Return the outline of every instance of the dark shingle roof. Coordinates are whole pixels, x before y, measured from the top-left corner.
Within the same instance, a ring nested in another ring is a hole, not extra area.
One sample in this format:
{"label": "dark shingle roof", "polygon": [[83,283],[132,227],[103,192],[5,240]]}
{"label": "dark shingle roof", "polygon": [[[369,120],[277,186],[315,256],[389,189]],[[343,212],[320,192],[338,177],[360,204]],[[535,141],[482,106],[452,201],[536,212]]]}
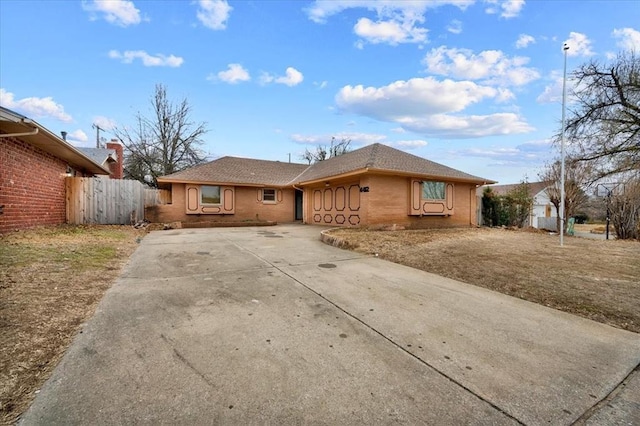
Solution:
{"label": "dark shingle roof", "polygon": [[310,166],[302,164],[242,158],[226,156],[213,161],[190,168],[186,170],[159,178],[159,181],[208,182],[259,185],[287,186],[299,174]]}
{"label": "dark shingle roof", "polygon": [[330,159],[316,163],[297,178],[296,182],[306,182],[338,175],[349,172],[361,170],[397,172],[418,177],[451,178],[451,179],[483,183],[492,181],[490,180],[471,175],[443,165],[396,149],[379,143],[375,143]]}
{"label": "dark shingle roof", "polygon": [[441,178],[478,183],[494,182],[493,181],[472,175],[381,144],[376,143],[311,165],[231,157],[225,157],[179,172],[159,178],[160,182],[203,182],[238,184],[286,186],[320,180],[352,172],[382,171],[427,178]]}

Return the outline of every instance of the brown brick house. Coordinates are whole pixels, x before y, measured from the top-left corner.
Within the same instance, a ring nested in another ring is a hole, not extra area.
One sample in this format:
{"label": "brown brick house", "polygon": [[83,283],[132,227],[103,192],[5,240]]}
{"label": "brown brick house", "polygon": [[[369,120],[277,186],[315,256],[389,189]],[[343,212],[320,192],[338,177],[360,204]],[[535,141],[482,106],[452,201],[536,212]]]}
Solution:
{"label": "brown brick house", "polygon": [[149,220],[161,222],[181,221],[185,222],[266,220],[280,222],[302,221],[306,223],[336,226],[379,225],[394,224],[411,227],[476,226],[476,187],[493,181],[471,175],[381,144],[374,144],[312,165],[286,163],[233,157],[225,157],[158,179],[159,186],[172,190],[172,204],[155,207],[146,213]]}
{"label": "brown brick house", "polygon": [[29,118],[0,106],[0,233],[12,230],[41,225],[48,225],[66,223],[65,176],[84,176],[108,175],[110,171],[98,164],[70,144]]}

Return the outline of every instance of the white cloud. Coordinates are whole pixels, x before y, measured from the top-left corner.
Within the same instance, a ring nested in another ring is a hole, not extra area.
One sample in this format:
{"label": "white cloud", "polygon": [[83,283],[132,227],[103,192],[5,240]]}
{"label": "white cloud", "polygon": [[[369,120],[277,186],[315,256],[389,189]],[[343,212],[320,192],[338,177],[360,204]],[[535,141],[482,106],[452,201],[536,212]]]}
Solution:
{"label": "white cloud", "polygon": [[538,103],[557,103],[561,102],[562,98],[562,92],[563,78],[562,73],[557,71],[553,71],[550,76],[551,82],[545,86],[544,91],[536,99]]}
{"label": "white cloud", "polygon": [[618,40],[616,44],[619,47],[626,50],[633,50],[638,54],[640,51],[640,32],[632,28],[628,28],[613,29],[612,36]]}
{"label": "white cloud", "polygon": [[249,72],[240,64],[234,63],[228,65],[228,70],[218,72],[216,76],[211,75],[206,79],[213,80],[217,79],[224,82],[231,84],[236,84],[240,82],[247,81],[251,79]]}
{"label": "white cloud", "polygon": [[456,116],[444,114],[440,114],[424,117],[407,117],[398,121],[402,126],[411,131],[435,137],[458,139],[483,137],[488,136],[524,133],[534,130],[523,118],[513,113],[497,113],[488,115],[478,115]]}
{"label": "white cloud", "polygon": [[328,86],[328,81],[324,80],[326,81],[317,82],[313,82],[313,85],[317,87],[320,91]]}
{"label": "white cloud", "polygon": [[108,23],[124,27],[131,25],[139,24],[141,21],[140,11],[137,9],[132,1],[124,0],[95,0],[90,2],[86,1],[82,1],[82,7],[85,11],[89,12],[91,20],[97,20],[100,14]]}
{"label": "white cloud", "polygon": [[477,147],[453,151],[449,153],[458,156],[465,156],[481,158],[487,158],[493,161],[487,166],[525,166],[530,167],[540,166],[546,163],[550,158],[552,150],[552,140],[535,140],[520,144],[514,147],[508,146],[497,146],[486,148],[477,148]]}
{"label": "white cloud", "polygon": [[398,118],[408,114],[432,114],[461,111],[468,106],[487,98],[493,98],[498,94],[496,89],[466,81],[460,82],[449,80],[439,81],[432,77],[414,78],[407,81],[400,80],[380,88],[348,85],[343,87],[336,96],[336,102],[341,109],[359,114],[382,119]]}
{"label": "white cloud", "polygon": [[506,18],[510,18],[517,17],[520,13],[525,4],[525,0],[506,0],[501,5],[502,10],[501,17]]}
{"label": "white cloud", "polygon": [[403,140],[399,141],[395,141],[390,145],[409,150],[412,149],[420,148],[428,145],[428,142],[423,140]]}
{"label": "white cloud", "polygon": [[263,72],[260,77],[261,84],[267,84],[273,82],[286,85],[290,87],[295,86],[299,84],[303,81],[304,77],[302,73],[296,69],[292,67],[288,67],[285,72],[285,76],[281,76],[279,77]]}
{"label": "white cloud", "polygon": [[64,107],[54,101],[52,97],[46,97],[42,98],[34,97],[30,97],[16,100],[14,94],[5,90],[4,88],[0,88],[0,103],[3,107],[21,112],[30,118],[53,118],[65,122],[72,122],[72,117],[64,111]]}
{"label": "white cloud", "polygon": [[430,73],[474,80],[486,80],[486,82],[496,84],[522,86],[541,77],[536,69],[523,66],[529,62],[529,58],[517,56],[509,58],[502,51],[496,50],[483,51],[476,55],[471,50],[465,49],[449,48],[443,46],[433,49],[426,55],[423,61]]}
{"label": "white cloud", "polygon": [[233,9],[227,2],[226,0],[199,0],[198,4],[199,6],[197,13],[198,20],[206,27],[215,30],[225,30],[230,14]]}
{"label": "white cloud", "polygon": [[349,9],[366,9],[375,11],[380,15],[385,14],[389,15],[396,14],[423,14],[428,9],[448,5],[456,6],[463,10],[467,7],[475,2],[475,0],[417,0],[409,1],[385,0],[316,0],[310,8],[306,9],[307,14],[311,20],[317,23],[325,23],[330,16],[338,14]]}
{"label": "white cloud", "polygon": [[428,142],[420,139],[412,140],[391,141],[387,140],[387,136],[382,134],[368,133],[344,132],[339,132],[335,134],[312,135],[292,134],[289,138],[294,142],[305,145],[329,145],[334,137],[336,141],[349,140],[351,146],[364,146],[376,143],[380,143],[406,150],[410,150],[420,148],[428,145]]}
{"label": "white cloud", "polygon": [[117,125],[116,121],[107,117],[101,116],[95,116],[93,120],[93,124],[94,124],[105,130],[111,130],[117,127]]}
{"label": "white cloud", "polygon": [[536,42],[535,38],[533,36],[526,34],[520,34],[518,39],[515,44],[516,48],[519,49],[525,48],[532,44]]}
{"label": "white cloud", "polygon": [[[562,103],[562,93],[563,77],[562,72],[557,70],[551,72],[548,78],[550,81],[545,87],[544,91],[536,99],[537,102],[542,104],[549,103]],[[571,103],[576,100],[573,93],[576,89],[576,81],[570,78],[569,74],[566,81],[567,103]]]}
{"label": "white cloud", "polygon": [[569,49],[566,54],[571,57],[576,56],[591,56],[595,53],[591,49],[591,42],[585,34],[574,32],[570,32],[569,37],[565,42],[569,47]]}
{"label": "white cloud", "polygon": [[495,14],[500,13],[501,17],[506,19],[513,18],[519,16],[520,12],[525,4],[525,0],[505,0],[501,1],[495,0],[484,0],[488,5],[485,10],[486,13],[491,14]]}
{"label": "white cloud", "polygon": [[382,87],[344,86],[336,96],[336,103],[341,110],[373,118],[382,121],[396,123],[406,130],[438,137],[463,138],[528,132],[533,129],[520,117],[514,113],[501,113],[489,115],[451,115],[460,112],[471,105],[487,99],[497,99],[504,96],[497,88],[478,85],[469,81],[436,80],[432,77],[410,79],[406,81],[398,81]]}
{"label": "white cloud", "polygon": [[449,32],[454,34],[458,34],[462,33],[462,22],[458,20],[454,19],[449,24],[446,28]]}
{"label": "white cloud", "polygon": [[369,145],[375,143],[381,143],[386,140],[386,136],[381,134],[362,133],[352,132],[340,132],[333,134],[308,135],[296,134],[291,134],[290,139],[295,143],[307,145],[330,145],[332,137],[338,142],[344,140],[349,140],[352,146],[360,146]]}
{"label": "white cloud", "polygon": [[360,49],[364,46],[364,41],[372,43],[387,43],[393,45],[401,43],[426,43],[428,29],[421,26],[425,21],[425,14],[427,10],[446,5],[453,5],[463,10],[476,0],[418,0],[408,1],[386,0],[317,0],[306,11],[310,19],[317,23],[325,23],[329,17],[350,9],[363,9],[376,14],[376,20],[368,17],[360,17],[354,27],[354,33],[363,38],[355,46]]}
{"label": "white cloud", "polygon": [[391,129],[392,132],[402,134],[402,133],[406,133],[407,131],[401,127],[396,127]]}
{"label": "white cloud", "polygon": [[374,22],[367,18],[360,18],[354,27],[354,32],[359,36],[371,43],[375,44],[382,43],[387,43],[391,45],[396,45],[400,43],[420,43],[426,41],[427,37],[427,30],[424,28],[419,28],[414,25],[417,20],[404,20],[406,21],[390,20]]}
{"label": "white cloud", "polygon": [[117,50],[111,50],[108,54],[109,57],[113,59],[119,59],[122,63],[131,64],[136,59],[140,59],[145,67],[157,66],[180,67],[184,61],[182,57],[171,55],[167,56],[162,54],[151,55],[142,50],[120,52]]}
{"label": "white cloud", "polygon": [[88,146],[92,144],[88,144],[89,140],[87,134],[83,131],[79,129],[74,131],[67,134],[67,141],[73,144],[73,145],[82,146]]}

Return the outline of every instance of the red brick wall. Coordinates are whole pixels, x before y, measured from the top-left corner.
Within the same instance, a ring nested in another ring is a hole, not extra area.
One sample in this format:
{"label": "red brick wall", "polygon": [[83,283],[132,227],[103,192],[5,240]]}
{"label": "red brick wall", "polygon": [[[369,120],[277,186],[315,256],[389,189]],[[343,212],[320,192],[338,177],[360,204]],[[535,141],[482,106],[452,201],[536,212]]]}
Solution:
{"label": "red brick wall", "polygon": [[107,149],[113,149],[116,151],[117,161],[118,162],[112,163],[111,162],[109,166],[110,170],[110,178],[115,179],[123,179],[123,163],[124,159],[123,154],[123,147],[117,140],[113,140],[105,145]]}
{"label": "red brick wall", "polygon": [[65,223],[66,219],[65,196],[65,185],[64,181],[67,165],[64,161],[34,147],[15,138],[0,138],[0,206],[4,205],[0,219],[0,233],[8,231],[42,225],[48,225]]}

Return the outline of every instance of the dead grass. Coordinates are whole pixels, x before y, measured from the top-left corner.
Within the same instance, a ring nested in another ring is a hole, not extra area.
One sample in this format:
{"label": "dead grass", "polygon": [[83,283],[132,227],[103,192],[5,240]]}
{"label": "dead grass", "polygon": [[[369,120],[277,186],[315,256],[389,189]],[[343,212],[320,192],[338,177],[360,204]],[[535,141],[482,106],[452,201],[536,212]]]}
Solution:
{"label": "dead grass", "polygon": [[137,241],[145,234],[130,227],[120,226],[59,226],[16,232],[0,236],[0,424],[11,424],[30,404],[36,392],[50,375],[81,326],[93,313],[99,301],[118,275],[120,270],[137,245]]}
{"label": "dead grass", "polygon": [[547,233],[482,228],[478,229],[462,229],[379,231],[356,229],[342,229],[331,231],[331,235],[346,240],[353,250],[369,254],[377,253],[381,258],[507,294],[624,329],[640,333],[640,241],[595,240],[572,237],[565,238],[565,246],[560,248],[558,236],[551,236]]}

